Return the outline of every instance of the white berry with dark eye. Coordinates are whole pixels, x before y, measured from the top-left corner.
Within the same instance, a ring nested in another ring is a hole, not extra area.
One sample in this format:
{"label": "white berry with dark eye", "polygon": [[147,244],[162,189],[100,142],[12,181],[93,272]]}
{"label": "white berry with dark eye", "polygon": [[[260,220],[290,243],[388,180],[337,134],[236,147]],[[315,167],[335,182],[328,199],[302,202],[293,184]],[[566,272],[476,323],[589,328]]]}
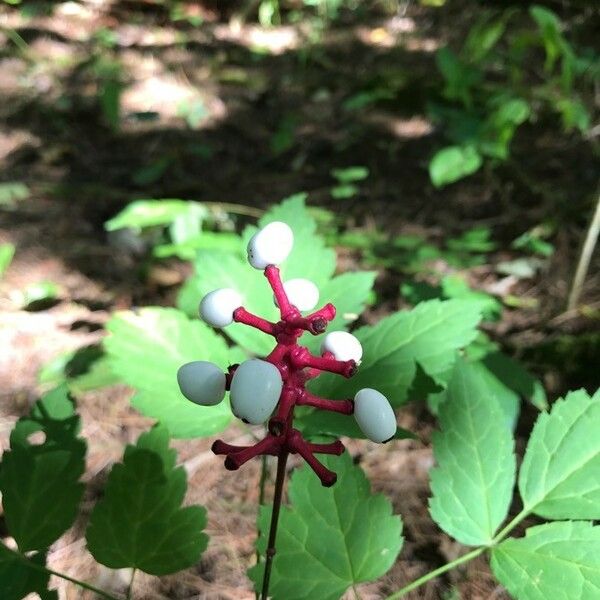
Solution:
{"label": "white berry with dark eye", "polygon": [[393,438],[397,430],[397,426],[395,414],[387,398],[382,394],[376,390],[369,388],[363,388],[354,396],[354,417],[361,430],[369,440],[379,443],[386,442]]}
{"label": "white berry with dark eye", "polygon": [[359,340],[353,335],[347,332],[341,331],[335,331],[327,334],[323,340],[321,347],[322,352],[331,352],[337,360],[344,361],[353,360],[358,364],[362,358],[363,352],[362,346]]}
{"label": "white berry with dark eye", "polygon": [[[319,291],[316,285],[310,280],[300,278],[296,278],[282,283],[289,301],[293,305],[302,312],[311,310],[315,308],[319,301]],[[276,307],[278,305],[276,299],[274,299]]]}
{"label": "white berry with dark eye", "polygon": [[203,298],[200,304],[199,310],[200,318],[210,325],[217,328],[221,328],[225,327],[233,322],[233,314],[236,309],[242,306],[243,301],[241,295],[236,291],[230,288],[220,288],[209,293]]}
{"label": "white berry with dark eye", "polygon": [[250,240],[247,247],[248,259],[249,263],[254,267],[258,269],[263,269],[270,265],[278,265],[286,259],[292,250],[294,238],[291,228],[283,222],[275,221],[267,225],[258,231]]}
{"label": "white berry with dark eye", "polygon": [[260,424],[265,422],[269,419],[279,400],[283,385],[282,377],[277,367],[271,363],[258,359],[252,359],[242,363],[236,370],[233,376],[230,389],[230,396],[232,411],[237,417],[251,424]]}
{"label": "white berry with dark eye", "polygon": [[182,394],[190,401],[203,406],[213,406],[220,403],[223,399],[225,395],[226,379],[225,373],[216,365],[210,362],[202,361],[195,361],[183,365],[177,372],[177,380]]}

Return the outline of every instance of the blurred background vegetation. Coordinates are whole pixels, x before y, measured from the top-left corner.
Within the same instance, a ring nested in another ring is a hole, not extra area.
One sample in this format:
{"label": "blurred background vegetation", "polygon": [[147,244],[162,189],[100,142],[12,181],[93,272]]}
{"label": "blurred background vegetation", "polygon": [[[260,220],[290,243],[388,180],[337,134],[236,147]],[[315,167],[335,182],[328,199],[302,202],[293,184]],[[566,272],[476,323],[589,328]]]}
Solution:
{"label": "blurred background vegetation", "polygon": [[[0,442],[40,388],[66,376],[88,374],[80,389],[94,389],[113,380],[102,364],[101,336],[114,310],[151,305],[173,306],[182,283],[191,275],[197,250],[237,248],[240,231],[279,200],[302,192],[321,233],[337,251],[339,272],[365,269],[377,272],[375,287],[361,322],[373,323],[386,314],[430,298],[462,298],[480,302],[485,318],[481,343],[497,345],[540,378],[552,399],[572,388],[597,386],[600,345],[600,278],[597,253],[573,293],[573,281],[588,229],[588,250],[592,250],[599,189],[600,11],[596,0],[511,1],[441,0],[104,0],[58,1],[0,0],[0,377]],[[99,404],[121,401],[110,394],[94,398]]]}

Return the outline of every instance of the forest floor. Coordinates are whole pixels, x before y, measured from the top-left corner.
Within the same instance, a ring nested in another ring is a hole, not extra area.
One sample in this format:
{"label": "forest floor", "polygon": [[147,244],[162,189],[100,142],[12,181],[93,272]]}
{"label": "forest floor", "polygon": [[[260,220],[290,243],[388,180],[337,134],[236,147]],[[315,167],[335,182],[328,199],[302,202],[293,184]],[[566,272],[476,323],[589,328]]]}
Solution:
{"label": "forest floor", "polygon": [[[565,135],[549,122],[524,127],[513,144],[513,161],[437,191],[428,180],[426,162],[443,140],[427,116],[426,103],[437,78],[433,53],[442,44],[463,37],[469,14],[460,27],[450,26],[466,13],[462,5],[439,12],[412,4],[394,16],[373,14],[359,20],[347,15],[315,42],[303,24],[266,29],[229,19],[190,2],[192,14],[204,16],[202,26],[173,22],[160,6],[145,2],[51,2],[52,12],[0,8],[0,182],[20,182],[27,188],[20,200],[0,200],[0,243],[14,243],[17,253],[0,286],[0,448],[6,448],[10,428],[39,394],[39,368],[62,352],[98,342],[112,310],[148,305],[171,305],[189,266],[169,260],[142,270],[141,250],[105,233],[103,223],[137,198],[179,198],[248,206],[260,211],[294,192],[307,191],[309,204],[334,210],[343,230],[391,235],[418,234],[434,242],[457,237],[476,226],[487,226],[498,247],[468,273],[475,288],[525,299],[485,329],[510,354],[522,359],[543,382],[552,400],[569,389],[598,386],[600,279],[597,259],[582,293],[583,312],[565,313],[566,299],[589,216],[599,166],[587,141]],[[253,563],[259,465],[255,462],[232,476],[209,451],[212,439],[175,443],[189,476],[188,500],[208,506],[210,545],[198,566],[176,576],[159,579],[138,574],[133,596],[138,600],[198,598],[244,600],[254,597],[244,571]],[[433,462],[429,440],[436,423],[423,407],[412,406],[401,413],[400,423],[418,434],[419,441],[402,440],[392,447],[350,442],[349,449],[366,471],[376,491],[387,494],[404,520],[405,545],[394,568],[379,582],[358,587],[362,600],[378,599],[460,554],[464,549],[439,531],[427,514],[428,472]],[[84,521],[112,464],[150,423],[129,407],[130,389],[115,386],[81,395],[78,405],[89,446],[86,501],[80,521],[48,553],[51,567],[122,593],[129,574],[100,568],[85,550]],[[509,242],[551,216],[559,221],[552,239],[556,251],[531,278],[500,277],[494,266],[516,255]],[[507,599],[481,558],[407,596],[410,600],[448,599],[454,587],[463,599]],[[404,305],[397,292],[403,276],[379,266],[376,286],[381,303],[363,317],[370,322]],[[371,170],[355,199],[333,200],[331,169],[364,164]],[[40,280],[58,284],[58,301],[38,311],[23,311],[21,291]],[[348,110],[348,99],[382,84],[392,85],[394,98],[362,111]],[[339,248],[339,271],[365,266],[360,252]],[[120,85],[119,127],[108,125],[114,80]],[[71,584],[56,579],[62,598],[89,598]],[[535,409],[525,406],[518,432],[526,437]],[[233,426],[221,436],[240,443],[246,434]],[[16,30],[25,45],[10,44],[6,30]],[[117,61],[122,67],[117,77],[111,69]]]}

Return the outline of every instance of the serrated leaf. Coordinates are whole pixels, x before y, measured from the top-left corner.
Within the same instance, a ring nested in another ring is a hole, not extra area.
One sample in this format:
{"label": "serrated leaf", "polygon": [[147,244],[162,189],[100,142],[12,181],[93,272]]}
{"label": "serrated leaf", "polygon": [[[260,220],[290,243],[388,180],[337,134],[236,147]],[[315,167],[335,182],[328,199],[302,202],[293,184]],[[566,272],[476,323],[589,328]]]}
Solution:
{"label": "serrated leaf", "polygon": [[549,519],[600,519],[600,437],[598,433],[600,426],[600,390],[592,398],[583,390],[572,392],[554,404],[550,413],[540,414],[529,439],[519,477],[519,490],[526,510]]}
{"label": "serrated leaf", "polygon": [[159,426],[141,436],[136,446],[128,446],[125,451],[123,463],[115,465],[110,473],[103,498],[96,504],[91,516],[86,538],[89,550],[97,561],[111,568],[137,568],[147,573],[158,576],[170,574],[190,567],[198,561],[208,542],[208,536],[202,532],[206,524],[206,510],[200,506],[181,507],[187,488],[186,472],[182,467],[175,468],[175,451],[168,448],[169,440],[166,428]]}
{"label": "serrated leaf", "polygon": [[491,542],[496,531],[507,515],[515,482],[516,464],[513,439],[510,431],[504,422],[503,412],[476,366],[459,359],[456,363],[447,393],[449,397],[440,409],[439,419],[441,430],[433,435],[434,456],[438,465],[430,472],[432,495],[429,505],[431,516],[444,531],[465,545],[485,545]]}
{"label": "serrated leaf", "polygon": [[597,600],[600,596],[600,528],[587,522],[555,522],[529,528],[524,538],[509,538],[492,549],[491,566],[494,574],[511,595],[518,600]]}
{"label": "serrated leaf", "polygon": [[184,314],[176,309],[152,307],[133,312],[120,312],[115,314],[107,324],[107,328],[111,335],[106,338],[104,343],[111,370],[137,391],[132,400],[133,406],[146,416],[154,418],[167,426],[172,436],[178,438],[204,437],[215,434],[226,427],[231,417],[231,412],[226,401],[211,407],[199,406],[188,401],[179,391],[176,378],[177,370],[185,363],[197,360],[204,360],[214,362],[225,370],[229,363],[229,353],[225,340],[199,320],[191,320]]}
{"label": "serrated leaf", "polygon": [[[46,549],[70,527],[75,519],[84,488],[79,480],[85,469],[86,443],[77,436],[79,429],[79,418],[75,413],[66,386],[61,386],[43,397],[36,403],[29,416],[20,419],[11,433],[10,440],[10,449],[3,454],[0,466],[0,489],[6,522],[10,533],[15,539],[21,552]],[[43,443],[33,443],[30,436],[41,433],[44,437]]]}
{"label": "serrated leaf", "polygon": [[49,574],[28,565],[28,561],[41,567],[45,566],[46,556],[43,552],[28,556],[28,560],[23,560],[0,543],[0,590],[2,594],[2,600],[20,600],[32,593],[37,593],[42,600],[58,600],[58,595],[56,591],[51,591],[47,589],[49,582]]}
{"label": "serrated leaf", "polygon": [[[368,481],[361,469],[353,465],[351,457],[346,453],[339,457],[326,457],[323,462],[338,473],[338,481],[332,488],[324,488],[311,470],[306,465],[293,474],[289,488],[291,506],[282,508],[277,539],[277,552],[273,565],[270,592],[274,600],[337,600],[350,586],[380,577],[392,566],[402,546],[402,523],[399,516],[393,515],[390,501],[382,495],[371,495]],[[264,556],[270,519],[270,508],[262,507],[257,528],[262,532],[256,546]],[[261,586],[264,562],[250,569],[249,574],[258,590]]]}
{"label": "serrated leaf", "polygon": [[377,389],[386,396],[395,407],[404,403],[417,372],[418,362],[425,374],[441,384],[440,375],[451,369],[456,357],[456,350],[467,345],[475,338],[480,315],[477,306],[456,300],[446,301],[433,300],[421,304],[409,311],[401,311],[383,319],[376,326],[367,326],[353,332],[363,345],[363,360],[356,375],[349,380],[326,374],[313,381],[312,387],[321,395],[334,398],[352,398],[359,389],[366,387]]}

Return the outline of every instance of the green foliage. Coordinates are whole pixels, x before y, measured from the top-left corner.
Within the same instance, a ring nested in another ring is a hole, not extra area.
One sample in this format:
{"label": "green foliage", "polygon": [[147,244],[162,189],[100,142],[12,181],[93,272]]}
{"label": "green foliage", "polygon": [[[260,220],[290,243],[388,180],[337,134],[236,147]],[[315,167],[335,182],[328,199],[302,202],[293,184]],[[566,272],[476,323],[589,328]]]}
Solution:
{"label": "green foliage", "polygon": [[[338,482],[331,488],[324,488],[307,466],[297,470],[292,477],[289,488],[291,506],[282,508],[278,533],[277,552],[273,567],[271,589],[274,600],[304,600],[308,598],[323,600],[337,600],[350,587],[360,582],[371,581],[384,574],[394,563],[403,543],[401,518],[392,514],[391,502],[381,495],[371,495],[368,481],[360,468],[353,466],[350,456],[346,453],[339,457],[327,457],[323,462],[338,473]],[[257,526],[261,533],[257,546],[263,556],[266,549],[270,509],[262,507]],[[256,587],[260,589],[264,567],[262,563],[248,571]]]}
{"label": "green foliage", "polygon": [[491,542],[498,528],[506,517],[512,496],[516,467],[514,444],[509,428],[502,425],[503,419],[502,408],[481,372],[478,368],[460,359],[455,362],[454,372],[447,391],[447,399],[440,409],[439,418],[442,433],[435,434],[433,442],[437,467],[430,472],[433,497],[430,501],[431,517],[450,535],[465,545],[485,545]]}
{"label": "green foliage", "polygon": [[[131,229],[136,236],[145,236],[153,243],[153,255],[158,258],[176,256],[184,260],[193,260],[200,249],[222,250],[231,251],[239,247],[239,238],[235,233],[209,231],[204,227],[214,227],[222,217],[217,217],[202,203],[177,199],[141,199],[131,203],[115,216],[105,223],[105,230],[112,231],[127,228]],[[229,219],[219,225],[231,226]]]}
{"label": "green foliage", "polygon": [[600,391],[591,398],[584,390],[571,393],[554,404],[551,412],[540,416],[531,435],[520,472],[519,488],[526,510],[549,519],[600,519],[600,439],[597,434],[600,421]]}
{"label": "green foliage", "polygon": [[[43,551],[61,536],[74,522],[83,493],[83,486],[79,481],[85,467],[86,444],[79,436],[79,418],[75,413],[66,387],[62,386],[45,395],[35,404],[29,416],[21,418],[14,427],[10,437],[10,449],[4,452],[0,466],[0,487],[6,523],[21,552],[36,550]],[[41,435],[43,441],[37,444],[31,438],[34,434]]]}
{"label": "green foliage", "polygon": [[546,600],[550,598],[559,598],[583,600],[595,600],[598,596],[600,585],[600,528],[588,522],[574,522],[568,521],[551,523],[529,528],[524,538],[517,539],[511,538],[503,542],[493,549],[491,564],[494,574],[511,595],[519,600]]}
{"label": "green foliage", "polygon": [[5,244],[0,244],[0,280],[3,276],[10,265],[14,256],[15,250],[15,246],[9,242]]}
{"label": "green foliage", "polygon": [[[12,552],[0,543],[0,588],[3,600],[20,600],[32,593],[37,593],[42,600],[58,600],[58,593],[47,589],[49,581],[49,574],[39,570],[29,565],[27,560],[23,560],[18,554]],[[44,567],[46,560],[45,553],[39,552],[30,556],[29,561],[39,567]]]}
{"label": "green foliage", "polygon": [[0,183],[0,206],[11,209],[15,207],[19,201],[27,199],[30,195],[30,191],[27,185],[21,182],[6,182],[4,183]]}
{"label": "green foliage", "polygon": [[[445,134],[451,145],[440,150],[432,157],[429,166],[430,179],[437,188],[452,183],[477,171],[486,159],[505,162],[509,157],[511,141],[520,125],[548,111],[560,114],[565,131],[576,128],[585,133],[592,120],[583,100],[584,94],[577,93],[573,87],[576,77],[592,79],[599,63],[596,56],[578,55],[576,50],[564,36],[559,18],[549,9],[534,4],[527,13],[511,7],[500,10],[486,9],[472,28],[458,53],[447,47],[440,48],[436,56],[437,67],[443,79],[440,101],[430,103],[429,111],[432,119],[443,125]],[[543,48],[546,56],[541,78],[530,79],[529,71],[534,69],[537,48]]]}
{"label": "green foliage", "polygon": [[341,169],[333,169],[330,174],[337,180],[338,184],[331,188],[331,194],[334,199],[346,199],[356,196],[359,192],[359,188],[356,183],[365,179],[369,176],[369,169],[363,166],[354,166]]}
{"label": "green foliage", "polygon": [[185,470],[181,467],[176,468],[176,452],[169,448],[169,437],[166,428],[159,426],[141,436],[135,446],[128,446],[125,451],[123,462],[114,466],[109,476],[104,495],[94,508],[86,535],[89,550],[97,561],[112,568],[136,568],[153,575],[166,575],[189,567],[198,561],[208,542],[208,538],[202,531],[206,524],[206,510],[199,506],[181,507],[187,487]]}
{"label": "green foliage", "polygon": [[353,397],[355,390],[365,387],[376,388],[387,397],[395,407],[407,401],[409,391],[417,373],[417,364],[421,367],[427,376],[436,382],[443,383],[442,375],[451,369],[456,357],[456,350],[465,347],[475,338],[480,317],[479,308],[475,304],[454,300],[443,302],[434,300],[420,304],[411,311],[401,311],[383,319],[374,326],[365,326],[353,332],[363,345],[364,359],[356,375],[349,381],[330,375],[324,375],[315,380],[313,386],[321,395],[334,398]]}
{"label": "green foliage", "polygon": [[229,363],[229,351],[224,340],[205,324],[196,319],[192,321],[178,310],[165,308],[146,308],[139,311],[116,313],[106,325],[111,335],[104,341],[110,368],[124,382],[137,390],[131,402],[142,414],[157,419],[168,428],[172,436],[179,438],[202,437],[215,434],[226,427],[232,414],[226,402],[213,407],[201,407],[193,404],[182,396],[176,384],[176,372],[183,364],[196,360],[205,360],[213,362],[225,369]]}

